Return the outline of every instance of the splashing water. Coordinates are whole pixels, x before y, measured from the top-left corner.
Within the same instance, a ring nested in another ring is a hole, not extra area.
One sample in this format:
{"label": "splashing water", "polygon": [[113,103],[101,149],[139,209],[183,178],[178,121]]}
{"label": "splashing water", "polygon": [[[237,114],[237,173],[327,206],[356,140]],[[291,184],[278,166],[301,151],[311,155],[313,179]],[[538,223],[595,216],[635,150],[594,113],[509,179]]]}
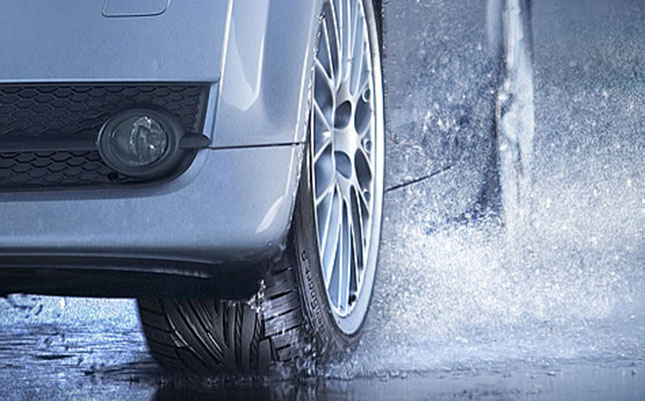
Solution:
{"label": "splashing water", "polygon": [[[557,1],[533,6],[535,59],[533,72],[527,54],[517,49],[499,100],[505,111],[498,115],[501,137],[498,147],[503,209],[500,217],[493,215],[465,224],[448,223],[429,231],[426,222],[441,214],[428,197],[428,189],[467,182],[456,167],[445,177],[386,196],[386,215],[377,284],[361,347],[354,353],[328,367],[326,376],[340,378],[405,376],[411,373],[430,372],[453,375],[484,370],[512,374],[517,366],[525,364],[550,372],[565,364],[599,364],[603,366],[629,365],[645,359],[645,194],[643,155],[645,151],[643,81],[632,79],[643,73],[642,64],[630,52],[642,42],[634,41],[621,57],[637,72],[625,79],[616,79],[615,61],[601,56],[610,50],[611,35],[599,29],[597,41],[585,40],[586,29],[573,27],[564,32],[552,29],[558,12]],[[505,20],[521,43],[522,29],[512,22],[519,2],[509,0]],[[635,11],[625,7],[598,13],[598,18],[614,17],[624,22],[630,18],[610,15]],[[610,28],[605,24],[603,29],[624,29],[628,44],[637,28],[625,25]],[[396,136],[416,135],[400,131],[412,125],[395,125],[391,128]]]}
{"label": "splashing water", "polygon": [[644,272],[645,248],[642,243],[645,214],[634,191],[605,188],[606,197],[602,202],[634,206],[610,210],[583,203],[589,188],[580,182],[571,189],[538,188],[533,192],[536,206],[535,224],[510,243],[503,227],[493,217],[477,224],[451,226],[429,235],[418,227],[388,227],[390,241],[383,244],[378,282],[371,314],[366,325],[363,343],[356,354],[329,369],[328,376],[337,377],[392,375],[398,372],[488,368],[518,360],[541,363],[584,358],[588,360],[642,358],[644,354],[645,325]]}

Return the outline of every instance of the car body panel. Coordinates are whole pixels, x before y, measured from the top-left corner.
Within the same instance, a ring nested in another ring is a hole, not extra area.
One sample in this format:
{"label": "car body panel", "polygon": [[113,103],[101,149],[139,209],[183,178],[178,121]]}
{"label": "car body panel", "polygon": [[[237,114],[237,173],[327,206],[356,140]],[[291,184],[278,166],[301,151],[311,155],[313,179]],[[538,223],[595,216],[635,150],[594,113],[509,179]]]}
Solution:
{"label": "car body panel", "polygon": [[[0,192],[0,219],[4,224],[0,236],[0,259],[39,256],[53,261],[57,257],[118,258],[190,262],[217,272],[223,266],[245,266],[267,260],[281,250],[289,229],[296,195],[306,132],[309,85],[321,1],[215,0],[170,1],[163,12],[153,13],[156,2],[144,2],[151,7],[114,9],[102,0],[20,1],[0,0],[0,51],[7,62],[0,65],[0,83],[79,82],[207,82],[212,85],[203,133],[213,141],[209,147],[199,151],[192,165],[176,179],[152,185],[110,187],[102,189],[76,189],[12,192]],[[105,16],[105,9],[121,15]]]}
{"label": "car body panel", "polygon": [[224,75],[222,79],[218,110],[218,129],[213,146],[219,147],[298,142],[303,142],[305,133],[301,126],[306,122],[306,102],[302,100],[307,93],[314,50],[312,44],[318,28],[318,18],[322,5],[322,1],[269,1],[235,0],[233,6],[232,17]]}
{"label": "car body panel", "polygon": [[176,81],[215,82],[220,76],[229,9],[229,3],[224,0],[191,0],[190,6],[179,1],[172,2],[163,14],[152,17],[130,18],[106,18],[102,16],[104,0],[59,0],[55,1],[39,0],[16,1],[2,0],[0,4],[0,48],[4,61],[0,66],[0,82],[43,82]]}

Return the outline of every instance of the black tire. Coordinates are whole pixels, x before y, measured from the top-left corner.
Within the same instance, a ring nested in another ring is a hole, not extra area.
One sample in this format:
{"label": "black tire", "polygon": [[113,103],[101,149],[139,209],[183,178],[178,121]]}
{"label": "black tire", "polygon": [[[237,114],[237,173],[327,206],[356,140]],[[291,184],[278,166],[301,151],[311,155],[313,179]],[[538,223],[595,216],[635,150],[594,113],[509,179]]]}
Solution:
{"label": "black tire", "polygon": [[[273,362],[290,363],[299,361],[306,362],[315,357],[317,361],[323,361],[339,352],[355,347],[360,335],[360,330],[347,334],[340,329],[330,310],[318,256],[316,232],[312,223],[314,219],[309,152],[307,153],[302,171],[292,226],[286,249],[280,259],[270,265],[260,291],[249,301],[226,301],[207,299],[138,300],[140,317],[149,348],[153,356],[163,367],[175,370],[200,372],[251,373],[265,372]],[[371,4],[367,4],[380,31],[380,9]],[[371,285],[367,295],[371,298]]]}
{"label": "black tire", "polygon": [[310,190],[304,177],[299,192],[292,230],[287,248],[279,261],[270,266],[260,292],[250,301],[228,301],[209,299],[139,300],[138,305],[143,329],[151,354],[163,367],[179,371],[241,373],[251,373],[266,372],[272,361],[289,363],[319,355],[326,357],[355,346],[358,335],[346,336],[339,331],[328,309],[319,266],[315,263],[315,235],[311,229],[311,200]]}
{"label": "black tire", "polygon": [[270,268],[262,290],[263,294],[250,301],[225,301],[209,299],[139,300],[138,305],[142,324],[149,348],[154,358],[165,368],[180,371],[205,372],[245,373],[266,372],[272,361],[292,361],[303,352],[307,343],[307,331],[304,326],[305,320],[302,312],[295,272],[291,266],[280,268],[281,263],[277,263]]}

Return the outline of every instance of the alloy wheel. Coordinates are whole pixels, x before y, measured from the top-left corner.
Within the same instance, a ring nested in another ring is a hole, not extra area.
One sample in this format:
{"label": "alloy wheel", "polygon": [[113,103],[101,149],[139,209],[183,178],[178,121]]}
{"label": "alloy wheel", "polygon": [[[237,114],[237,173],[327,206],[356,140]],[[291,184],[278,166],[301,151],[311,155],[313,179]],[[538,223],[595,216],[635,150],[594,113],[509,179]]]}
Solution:
{"label": "alloy wheel", "polygon": [[375,65],[374,41],[375,27],[370,26],[363,0],[330,0],[325,4],[321,21],[318,46],[316,53],[310,130],[311,134],[310,148],[312,163],[314,209],[318,248],[324,283],[331,309],[337,321],[350,316],[362,297],[370,297],[372,285],[366,286],[366,280],[373,280],[380,232],[383,170],[382,87],[380,81],[380,65]]}

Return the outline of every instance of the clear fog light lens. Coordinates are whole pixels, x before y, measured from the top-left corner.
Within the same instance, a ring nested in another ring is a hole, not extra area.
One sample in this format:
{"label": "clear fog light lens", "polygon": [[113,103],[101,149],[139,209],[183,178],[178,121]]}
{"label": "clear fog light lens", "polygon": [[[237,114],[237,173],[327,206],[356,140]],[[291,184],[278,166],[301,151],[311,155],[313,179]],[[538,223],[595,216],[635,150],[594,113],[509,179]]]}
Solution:
{"label": "clear fog light lens", "polygon": [[126,110],[111,117],[102,127],[97,139],[97,147],[103,161],[114,170],[126,176],[143,179],[161,178],[168,175],[190,158],[196,151],[181,148],[180,143],[186,134],[181,122],[172,115],[161,110],[141,109]]}
{"label": "clear fog light lens", "polygon": [[132,167],[142,167],[153,164],[163,158],[168,149],[169,138],[169,134],[161,123],[152,117],[148,116],[134,116],[124,120],[115,126],[109,136],[110,138],[108,146],[112,147],[112,153],[117,159],[126,165]]}

